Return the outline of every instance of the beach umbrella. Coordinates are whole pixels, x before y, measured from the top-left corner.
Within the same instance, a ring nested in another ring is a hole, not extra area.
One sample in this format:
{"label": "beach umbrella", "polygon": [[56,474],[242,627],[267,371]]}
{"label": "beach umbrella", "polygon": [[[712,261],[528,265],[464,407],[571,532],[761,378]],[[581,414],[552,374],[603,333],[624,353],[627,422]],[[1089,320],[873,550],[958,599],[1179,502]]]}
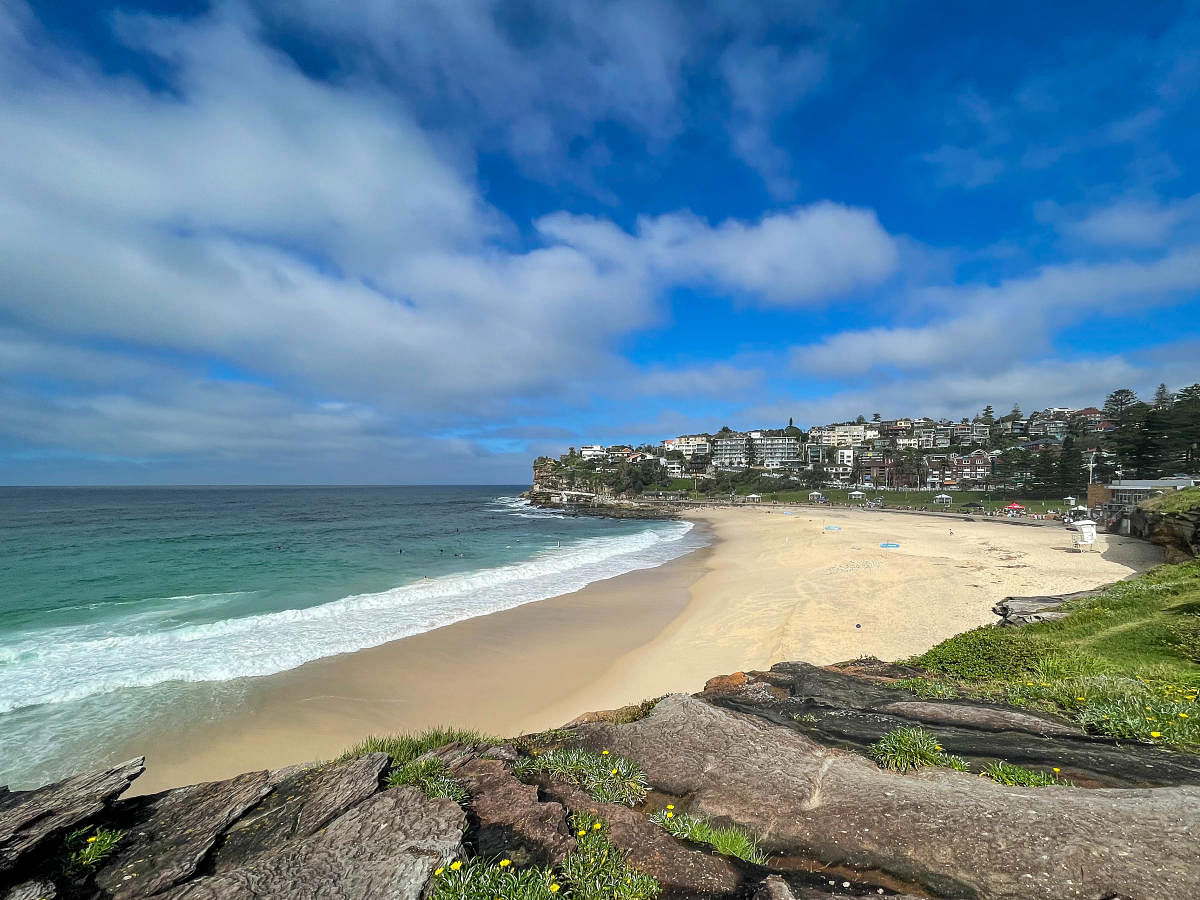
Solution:
{"label": "beach umbrella", "polygon": [[1014,502],[1005,508],[1011,510],[1022,510],[1026,508],[1022,505]]}

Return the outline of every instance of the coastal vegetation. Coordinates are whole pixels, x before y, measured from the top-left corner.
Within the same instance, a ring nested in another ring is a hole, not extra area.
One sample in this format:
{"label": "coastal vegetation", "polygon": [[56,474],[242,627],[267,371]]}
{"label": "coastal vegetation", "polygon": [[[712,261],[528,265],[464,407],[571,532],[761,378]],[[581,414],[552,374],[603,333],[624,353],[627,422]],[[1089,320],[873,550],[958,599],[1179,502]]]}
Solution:
{"label": "coastal vegetation", "polygon": [[388,754],[394,766],[402,766],[415,760],[424,754],[452,743],[491,745],[502,743],[502,739],[474,730],[449,727],[435,727],[416,734],[401,734],[386,736],[369,736],[340,755],[335,761],[340,761],[377,752]]}
{"label": "coastal vegetation", "polygon": [[1182,490],[1165,493],[1151,497],[1140,504],[1142,509],[1158,513],[1162,515],[1178,515],[1188,513],[1200,508],[1200,487],[1190,487]]}
{"label": "coastal vegetation", "polygon": [[719,854],[738,858],[760,865],[766,864],[767,857],[754,835],[747,830],[736,826],[715,826],[707,818],[686,814],[675,814],[673,803],[651,815],[650,819],[675,837],[712,847]]}
{"label": "coastal vegetation", "polygon": [[523,758],[514,766],[517,776],[527,781],[540,773],[566,780],[579,786],[599,802],[616,803],[634,806],[644,798],[648,789],[646,776],[642,769],[630,760],[611,754],[607,749],[598,754],[579,748],[555,748]]}
{"label": "coastal vegetation", "polygon": [[82,828],[71,832],[65,837],[68,857],[66,867],[69,872],[94,868],[110,856],[125,836],[124,831],[101,827],[96,829]]}
{"label": "coastal vegetation", "polygon": [[469,796],[465,787],[446,772],[444,762],[435,758],[414,760],[404,764],[391,771],[387,779],[388,788],[409,785],[417,786],[430,798],[449,798],[460,804],[466,802]]}
{"label": "coastal vegetation", "polygon": [[916,726],[897,728],[887,733],[869,749],[868,753],[882,768],[891,769],[903,773],[925,767],[938,767],[949,768],[959,771],[968,771],[967,763],[962,758],[945,752],[934,734]]}
{"label": "coastal vegetation", "polygon": [[1060,715],[1097,734],[1161,744],[1200,753],[1200,561],[1159,567],[1137,578],[1115,584],[1098,594],[1065,603],[1066,617],[1016,628],[987,626],[958,634],[908,662],[925,670],[925,680],[966,695],[984,697]]}
{"label": "coastal vegetation", "polygon": [[577,812],[570,817],[570,824],[575,834],[575,848],[569,852],[558,867],[537,866],[516,868],[508,858],[458,860],[436,870],[430,900],[562,900],[652,900],[661,890],[657,880],[634,869],[626,863],[627,853],[614,846],[607,835],[607,828],[602,820],[587,813]]}
{"label": "coastal vegetation", "polygon": [[1000,760],[984,766],[982,774],[1003,785],[1036,787],[1045,786],[1070,786],[1071,782],[1059,777],[1057,768],[1050,773],[1034,770]]}

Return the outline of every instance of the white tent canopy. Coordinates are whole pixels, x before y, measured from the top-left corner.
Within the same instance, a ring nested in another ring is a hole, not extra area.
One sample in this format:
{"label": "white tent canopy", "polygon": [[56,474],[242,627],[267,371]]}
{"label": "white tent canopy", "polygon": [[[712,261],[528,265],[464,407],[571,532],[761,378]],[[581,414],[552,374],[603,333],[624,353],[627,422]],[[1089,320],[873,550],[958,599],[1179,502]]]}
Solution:
{"label": "white tent canopy", "polygon": [[808,494],[808,497],[810,500],[822,498],[823,494],[819,491],[813,491]]}
{"label": "white tent canopy", "polygon": [[865,493],[861,491],[856,490],[849,493],[849,498],[854,499],[861,499],[866,497]]}
{"label": "white tent canopy", "polygon": [[952,502],[952,498],[947,494],[939,494],[933,498],[936,503],[948,505]]}

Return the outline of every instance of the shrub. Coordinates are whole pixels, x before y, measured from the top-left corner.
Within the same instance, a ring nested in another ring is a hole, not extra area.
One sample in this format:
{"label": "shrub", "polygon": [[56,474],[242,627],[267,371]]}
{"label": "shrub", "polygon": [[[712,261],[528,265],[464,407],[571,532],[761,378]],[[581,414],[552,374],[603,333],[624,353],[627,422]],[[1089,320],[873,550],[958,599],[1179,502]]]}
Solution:
{"label": "shrub", "polygon": [[613,845],[607,836],[603,821],[585,813],[574,813],[569,820],[576,834],[576,847],[566,857],[558,870],[547,867],[514,868],[508,859],[458,861],[436,870],[430,900],[560,900],[651,900],[659,894],[660,886],[654,878],[639,872],[627,865],[627,854]]}
{"label": "shrub", "polygon": [[710,846],[722,855],[735,857],[761,865],[766,863],[766,855],[759,846],[756,838],[747,830],[734,826],[716,827],[707,819],[686,814],[675,814],[671,805],[651,815],[651,820],[661,826],[675,837]]}
{"label": "shrub", "polygon": [[598,754],[579,748],[559,748],[521,759],[514,768],[518,777],[528,780],[538,773],[562,778],[580,786],[599,802],[621,803],[632,806],[644,799],[648,789],[645,773],[633,761],[610,755],[608,751]]}
{"label": "shrub", "polygon": [[981,774],[990,778],[1000,784],[1012,786],[1035,786],[1070,785],[1070,782],[1060,778],[1054,773],[1050,774],[1029,769],[1000,760],[986,765]]}
{"label": "shrub", "polygon": [[475,744],[500,744],[501,739],[472,730],[467,730],[450,727],[436,727],[417,734],[403,734],[387,736],[370,736],[338,757],[336,762],[376,752],[386,753],[396,765],[403,765],[432,750],[452,743]]}
{"label": "shrub", "polygon": [[67,835],[68,869],[75,870],[94,867],[112,854],[118,843],[125,837],[125,832],[100,827],[90,834],[88,827],[73,831]]}
{"label": "shrub", "polygon": [[882,768],[891,769],[904,773],[924,766],[945,767],[960,771],[968,771],[968,766],[962,758],[945,753],[934,735],[919,727],[914,726],[896,729],[889,732],[869,748],[868,755],[877,761]]}
{"label": "shrub", "polygon": [[446,773],[444,765],[441,760],[431,758],[406,763],[391,772],[387,780],[387,787],[392,788],[404,785],[418,786],[430,798],[447,798],[461,804],[467,800],[469,795],[463,785]]}
{"label": "shrub", "polygon": [[1000,679],[1022,677],[1034,671],[1044,654],[1043,650],[1027,639],[1018,636],[1018,629],[984,626],[949,639],[909,661],[913,665],[959,678],[974,679]]}

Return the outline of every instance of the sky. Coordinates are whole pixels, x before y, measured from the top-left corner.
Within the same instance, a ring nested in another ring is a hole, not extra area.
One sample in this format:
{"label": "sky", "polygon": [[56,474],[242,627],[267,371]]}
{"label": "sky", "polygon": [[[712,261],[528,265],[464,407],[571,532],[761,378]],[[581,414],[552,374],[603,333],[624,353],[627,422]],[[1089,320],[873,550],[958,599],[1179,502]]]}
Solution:
{"label": "sky", "polygon": [[195,0],[107,3],[5,1],[0,7],[0,484],[529,483],[531,459],[588,443],[641,443],[701,430],[821,424],[866,415],[972,416],[984,407],[1098,406],[1113,388],[1181,387],[1200,378],[1200,2],[747,2],[743,0],[355,0]]}

